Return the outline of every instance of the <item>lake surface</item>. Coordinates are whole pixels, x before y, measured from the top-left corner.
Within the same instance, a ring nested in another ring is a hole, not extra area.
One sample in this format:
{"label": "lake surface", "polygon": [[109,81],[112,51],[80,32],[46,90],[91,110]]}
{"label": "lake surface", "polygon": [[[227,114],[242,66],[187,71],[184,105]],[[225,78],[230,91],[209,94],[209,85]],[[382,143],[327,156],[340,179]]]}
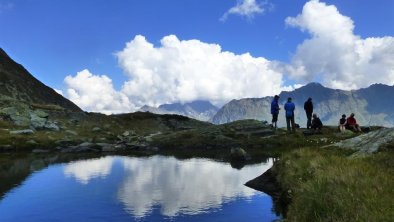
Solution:
{"label": "lake surface", "polygon": [[248,165],[239,170],[232,168],[230,164],[197,158],[184,160],[179,160],[173,157],[158,156],[146,157],[107,156],[99,158],[71,162],[64,164],[56,164],[32,173],[21,184],[7,192],[0,201],[0,222],[36,221],[40,222],[51,221],[140,221],[235,221],[272,221],[278,218],[273,211],[273,204],[270,196],[247,187],[243,184],[261,174],[272,166],[271,159],[266,163]]}

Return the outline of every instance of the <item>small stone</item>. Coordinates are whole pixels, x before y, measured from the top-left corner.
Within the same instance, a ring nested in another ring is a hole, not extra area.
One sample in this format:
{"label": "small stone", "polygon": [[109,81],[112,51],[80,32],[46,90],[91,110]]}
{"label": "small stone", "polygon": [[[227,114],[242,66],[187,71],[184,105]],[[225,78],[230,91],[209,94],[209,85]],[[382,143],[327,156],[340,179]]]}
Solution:
{"label": "small stone", "polygon": [[10,131],[10,134],[14,134],[12,135],[18,134],[29,135],[34,133],[35,132],[31,129],[25,129],[23,130],[16,130]]}
{"label": "small stone", "polygon": [[76,131],[70,130],[66,130],[65,133],[68,134],[76,136],[78,136],[78,133]]}
{"label": "small stone", "polygon": [[94,127],[92,130],[92,132],[98,132],[102,130],[102,129],[98,127]]}

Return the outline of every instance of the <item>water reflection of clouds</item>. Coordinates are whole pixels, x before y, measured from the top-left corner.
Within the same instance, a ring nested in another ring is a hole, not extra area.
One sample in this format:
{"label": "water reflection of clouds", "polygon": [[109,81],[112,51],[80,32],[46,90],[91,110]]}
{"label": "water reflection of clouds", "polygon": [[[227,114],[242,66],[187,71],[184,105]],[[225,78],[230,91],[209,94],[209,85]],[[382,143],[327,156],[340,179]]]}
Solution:
{"label": "water reflection of clouds", "polygon": [[112,164],[115,158],[113,157],[102,157],[104,158],[86,160],[73,162],[66,165],[64,169],[64,174],[68,177],[72,177],[76,178],[77,181],[83,184],[88,184],[91,179],[96,178],[105,178],[111,172]]}
{"label": "water reflection of clouds", "polygon": [[248,198],[255,194],[256,191],[246,187],[242,184],[259,175],[273,165],[270,161],[266,166],[258,165],[244,167],[241,171],[231,168],[229,164],[220,163],[201,159],[193,159],[181,161],[171,158],[165,158],[156,156],[148,159],[138,159],[124,158],[123,162],[125,169],[129,172],[118,192],[119,199],[124,204],[127,211],[137,217],[142,217],[148,214],[154,206],[160,206],[162,214],[166,216],[174,216],[178,214],[196,214],[214,208],[218,208],[224,203],[237,198]]}
{"label": "water reflection of clouds", "polygon": [[268,169],[272,166],[272,160],[265,164],[259,164],[246,166],[240,170],[232,168],[229,164],[200,159],[179,160],[169,157],[156,156],[148,158],[114,157],[105,157],[97,159],[73,162],[66,165],[64,169],[64,174],[68,177],[74,177],[79,182],[87,185],[92,178],[104,178],[110,174],[114,162],[121,163],[125,172],[125,177],[120,181],[112,181],[115,183],[120,183],[118,190],[111,192],[116,192],[118,200],[124,205],[124,209],[135,217],[143,217],[148,215],[154,207],[159,207],[163,216],[175,216],[179,214],[198,214],[202,212],[207,212],[215,208],[220,208],[222,204],[239,198],[249,198],[257,192],[243,185],[247,181],[256,177]]}

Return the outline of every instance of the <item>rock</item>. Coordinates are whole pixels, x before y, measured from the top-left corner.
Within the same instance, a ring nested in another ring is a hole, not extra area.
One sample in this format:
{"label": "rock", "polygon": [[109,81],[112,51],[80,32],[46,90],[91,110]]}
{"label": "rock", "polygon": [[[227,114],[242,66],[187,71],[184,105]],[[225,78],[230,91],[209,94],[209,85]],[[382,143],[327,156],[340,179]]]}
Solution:
{"label": "rock", "polygon": [[10,134],[20,134],[29,135],[34,133],[35,132],[31,129],[25,129],[23,130],[16,130],[10,131]]}
{"label": "rock", "polygon": [[49,116],[50,115],[45,112],[41,110],[35,110],[33,113],[37,116],[41,118],[48,118]]}
{"label": "rock", "polygon": [[29,126],[30,124],[30,118],[27,106],[20,104],[18,108],[14,107],[7,107],[0,110],[0,116],[1,116],[6,119],[11,119],[11,121],[15,124],[19,126]]}
{"label": "rock", "polygon": [[35,153],[48,153],[49,151],[50,150],[38,149],[33,149],[32,152]]}
{"label": "rock", "polygon": [[32,112],[31,114],[30,112],[30,124],[32,128],[37,129],[43,129],[45,125],[47,122],[47,118],[43,118],[39,117],[36,113]]}
{"label": "rock", "polygon": [[268,170],[258,177],[247,182],[245,185],[256,190],[262,191],[263,192],[275,198],[279,197],[279,196],[281,192],[280,186],[276,179],[276,175],[273,173],[272,169]]}
{"label": "rock", "polygon": [[48,121],[44,126],[44,129],[46,129],[54,131],[58,131],[60,130],[59,126],[58,126],[54,123]]}
{"label": "rock", "polygon": [[104,152],[113,152],[117,151],[116,147],[114,146],[116,145],[105,143],[97,143],[96,145],[101,148],[101,151]]}
{"label": "rock", "polygon": [[231,159],[234,160],[241,160],[243,161],[249,159],[249,156],[243,148],[239,148],[240,147],[236,148],[231,148]]}
{"label": "rock", "polygon": [[331,145],[324,147],[333,147],[331,146],[347,149],[351,149],[357,151],[351,156],[356,156],[364,154],[368,154],[373,153],[378,151],[381,146],[392,143],[394,142],[394,128],[384,128],[361,135],[353,138],[347,139]]}
{"label": "rock", "polygon": [[66,130],[65,133],[68,134],[76,136],[78,136],[78,133],[76,131],[70,130]]}
{"label": "rock", "polygon": [[62,139],[64,140],[59,140],[55,141],[55,144],[63,147],[64,146],[71,146],[76,144],[77,143],[73,140],[67,139]]}
{"label": "rock", "polygon": [[38,143],[34,140],[28,140],[27,142],[26,140],[26,144],[31,145],[37,145]]}
{"label": "rock", "polygon": [[136,133],[132,130],[128,131],[125,131],[122,135],[122,136],[127,137],[136,135]]}
{"label": "rock", "polygon": [[102,129],[98,127],[94,127],[92,130],[92,132],[98,132],[102,130]]}
{"label": "rock", "polygon": [[84,142],[78,145],[80,147],[91,147],[95,145],[94,143],[88,142]]}

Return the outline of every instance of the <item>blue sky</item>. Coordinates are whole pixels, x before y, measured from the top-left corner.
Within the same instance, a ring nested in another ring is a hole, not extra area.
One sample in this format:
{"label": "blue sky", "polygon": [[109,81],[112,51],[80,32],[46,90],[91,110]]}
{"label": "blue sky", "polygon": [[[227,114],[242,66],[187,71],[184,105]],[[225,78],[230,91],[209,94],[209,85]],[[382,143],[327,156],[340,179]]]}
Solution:
{"label": "blue sky", "polygon": [[[162,103],[206,99],[220,105],[232,98],[259,97],[277,93],[281,90],[293,88],[311,81],[318,81],[329,87],[348,89],[364,87],[375,82],[394,85],[394,27],[394,0],[328,0],[324,1],[254,0],[166,0],[119,0],[115,1],[99,0],[72,1],[34,0],[0,0],[0,45],[13,59],[22,64],[37,78],[51,87],[61,90],[64,95],[86,110],[106,112],[121,112],[137,110],[142,104],[157,105]],[[367,75],[377,75],[381,78],[373,78]]]}

